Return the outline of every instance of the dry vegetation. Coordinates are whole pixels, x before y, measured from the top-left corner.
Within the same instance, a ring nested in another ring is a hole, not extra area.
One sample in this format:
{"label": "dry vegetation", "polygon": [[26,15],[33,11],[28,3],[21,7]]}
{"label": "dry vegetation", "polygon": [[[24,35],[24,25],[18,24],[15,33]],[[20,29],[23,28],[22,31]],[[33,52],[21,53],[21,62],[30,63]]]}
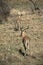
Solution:
{"label": "dry vegetation", "polygon": [[[29,7],[30,6],[26,3],[22,4],[18,3],[20,4],[11,4],[11,1],[10,3],[11,5],[9,6],[12,6],[10,11],[10,15],[7,19],[7,23],[4,19],[3,22],[5,21],[5,23],[1,24],[0,25],[0,65],[43,65],[43,13],[42,12],[39,14],[35,11],[34,15]],[[31,54],[28,52],[29,54],[29,56],[24,57],[22,54],[21,52],[20,54],[20,50],[21,48],[22,52],[24,52],[24,49],[20,35],[20,31],[15,31],[15,23],[18,19],[20,23],[20,26],[24,28],[28,26],[29,26],[29,29],[26,30],[27,35],[29,36],[31,40],[30,41],[30,48]],[[19,17],[20,15],[20,19]],[[32,57],[31,55],[32,54]]]}

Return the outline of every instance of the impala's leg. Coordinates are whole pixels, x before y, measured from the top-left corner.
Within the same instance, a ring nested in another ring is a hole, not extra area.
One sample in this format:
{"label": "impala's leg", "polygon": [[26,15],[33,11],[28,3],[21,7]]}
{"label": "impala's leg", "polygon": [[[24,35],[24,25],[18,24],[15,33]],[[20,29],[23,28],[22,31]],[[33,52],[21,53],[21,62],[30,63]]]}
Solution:
{"label": "impala's leg", "polygon": [[29,56],[31,52],[30,43],[30,42],[28,42],[28,47],[27,45],[28,51]]}
{"label": "impala's leg", "polygon": [[25,43],[26,43],[24,39],[22,40],[24,49],[25,53],[24,51],[24,56],[26,56],[26,47]]}
{"label": "impala's leg", "polygon": [[26,39],[25,46],[25,57],[27,54],[27,49],[28,51],[27,45],[27,41]]}
{"label": "impala's leg", "polygon": [[24,56],[26,56],[26,50],[27,50],[26,48]]}
{"label": "impala's leg", "polygon": [[28,51],[30,48],[28,42],[27,45]]}
{"label": "impala's leg", "polygon": [[29,55],[30,51],[29,44],[29,40],[27,40],[26,43],[26,54]]}

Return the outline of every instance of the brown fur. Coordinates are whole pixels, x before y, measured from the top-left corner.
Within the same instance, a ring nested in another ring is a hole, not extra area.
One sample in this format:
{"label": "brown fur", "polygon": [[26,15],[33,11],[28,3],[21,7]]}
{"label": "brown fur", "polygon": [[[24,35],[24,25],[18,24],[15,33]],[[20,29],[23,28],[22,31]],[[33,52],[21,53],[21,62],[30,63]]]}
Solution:
{"label": "brown fur", "polygon": [[26,54],[26,50],[29,50],[29,46],[30,38],[25,34],[27,33],[23,31],[21,34],[22,38],[22,42],[25,50],[25,54]]}

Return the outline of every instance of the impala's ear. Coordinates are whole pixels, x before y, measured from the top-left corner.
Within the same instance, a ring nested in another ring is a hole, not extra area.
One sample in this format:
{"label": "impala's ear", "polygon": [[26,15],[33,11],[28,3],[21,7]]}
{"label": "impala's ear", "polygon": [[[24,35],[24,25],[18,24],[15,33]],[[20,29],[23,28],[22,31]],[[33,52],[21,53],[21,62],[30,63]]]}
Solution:
{"label": "impala's ear", "polygon": [[23,30],[20,31],[20,36],[22,36]]}
{"label": "impala's ear", "polygon": [[22,30],[26,31],[25,30],[29,29],[29,24],[27,27]]}

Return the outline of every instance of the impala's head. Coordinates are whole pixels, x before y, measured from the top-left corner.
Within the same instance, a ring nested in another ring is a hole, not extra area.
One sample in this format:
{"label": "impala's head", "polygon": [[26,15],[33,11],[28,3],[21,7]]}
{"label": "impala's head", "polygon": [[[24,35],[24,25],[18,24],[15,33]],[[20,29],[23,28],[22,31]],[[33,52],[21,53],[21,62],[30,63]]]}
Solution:
{"label": "impala's head", "polygon": [[20,32],[20,36],[22,36],[22,33],[23,31],[21,27]]}
{"label": "impala's head", "polygon": [[25,37],[26,36],[26,32],[24,30],[22,33],[22,37]]}
{"label": "impala's head", "polygon": [[26,35],[26,31],[21,30],[21,32],[20,36],[25,37]]}
{"label": "impala's head", "polygon": [[26,35],[26,31],[29,27],[28,25],[27,27],[23,29],[23,26],[20,30],[20,34],[21,32],[20,36],[25,37]]}

